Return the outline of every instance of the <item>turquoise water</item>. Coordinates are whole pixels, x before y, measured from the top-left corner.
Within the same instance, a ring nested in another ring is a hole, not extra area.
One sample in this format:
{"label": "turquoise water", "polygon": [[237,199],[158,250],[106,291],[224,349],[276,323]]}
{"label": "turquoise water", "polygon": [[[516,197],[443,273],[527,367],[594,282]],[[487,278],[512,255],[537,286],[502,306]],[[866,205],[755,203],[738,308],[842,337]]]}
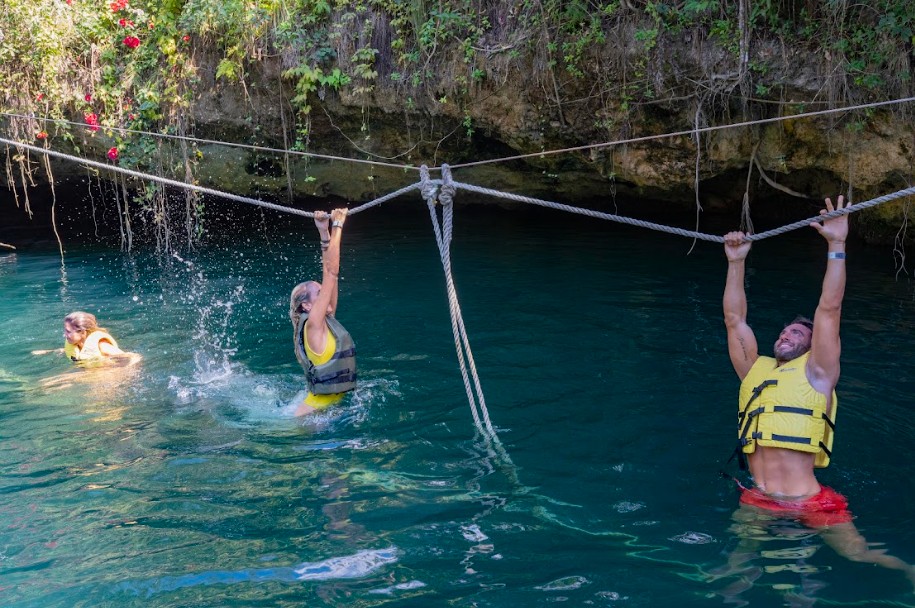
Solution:
{"label": "turquoise water", "polygon": [[[505,452],[500,456],[476,430],[457,365],[441,268],[426,210],[376,208],[347,221],[338,317],[356,337],[362,382],[341,406],[306,422],[290,418],[290,402],[303,384],[291,347],[286,310],[290,286],[318,272],[315,232],[309,220],[249,221],[215,236],[199,251],[170,256],[70,244],[63,266],[54,245],[0,255],[0,598],[2,606],[529,606],[533,605],[640,606],[915,605],[912,587],[903,573],[845,559],[793,522],[734,522],[738,492],[718,473],[731,450],[737,382],[728,361],[720,304],[725,268],[722,247],[675,238],[547,211],[532,213],[473,207],[458,209],[453,252],[456,284],[492,422]],[[890,249],[849,246],[849,284],[843,321],[843,366],[834,465],[819,477],[848,497],[861,534],[907,562],[915,562],[915,467],[906,452],[915,439],[912,418],[915,286],[895,273]],[[749,262],[750,317],[762,347],[768,348],[785,320],[816,307],[826,247],[812,230],[757,243]],[[61,356],[33,356],[29,351],[62,345],[61,317],[77,309],[93,311],[124,347],[145,357],[135,375],[103,376],[82,371],[48,387],[41,382],[75,371]]]}

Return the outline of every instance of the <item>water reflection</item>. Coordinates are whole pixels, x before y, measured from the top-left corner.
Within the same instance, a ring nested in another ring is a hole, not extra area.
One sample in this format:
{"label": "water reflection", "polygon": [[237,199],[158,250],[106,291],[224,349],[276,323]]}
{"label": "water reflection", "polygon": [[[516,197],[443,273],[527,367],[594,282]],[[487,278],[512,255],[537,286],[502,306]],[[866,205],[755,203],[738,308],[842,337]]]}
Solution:
{"label": "water reflection", "polygon": [[733,514],[729,532],[733,533],[732,548],[725,549],[726,563],[708,571],[705,581],[718,585],[714,592],[726,605],[749,606],[750,598],[743,595],[755,587],[769,587],[778,593],[784,605],[799,608],[812,606],[819,600],[817,593],[830,586],[830,581],[820,576],[833,568],[814,558],[824,545],[842,557],[851,561],[872,564],[899,571],[915,586],[915,567],[868,542],[862,535],[853,522],[841,523],[815,528],[804,526],[798,518],[782,515],[750,505],[742,505]]}

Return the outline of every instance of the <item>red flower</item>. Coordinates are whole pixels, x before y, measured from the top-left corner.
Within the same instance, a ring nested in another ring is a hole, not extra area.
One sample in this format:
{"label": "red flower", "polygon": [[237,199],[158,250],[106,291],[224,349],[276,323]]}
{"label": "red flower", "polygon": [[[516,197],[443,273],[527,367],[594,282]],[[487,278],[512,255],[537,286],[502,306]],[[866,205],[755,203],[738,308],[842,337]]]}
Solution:
{"label": "red flower", "polygon": [[85,113],[84,116],[84,121],[89,127],[90,131],[99,131],[98,118],[97,114],[93,113]]}
{"label": "red flower", "polygon": [[112,12],[118,12],[127,8],[128,4],[128,0],[116,0],[110,3],[110,8]]}
{"label": "red flower", "polygon": [[128,115],[128,118],[131,120],[136,120],[137,116],[137,115],[132,113]]}
{"label": "red flower", "polygon": [[135,23],[131,20],[122,18],[118,22],[121,27],[134,27]]}
{"label": "red flower", "polygon": [[91,102],[92,98],[91,94],[86,94],[84,98],[86,102]]}
{"label": "red flower", "polygon": [[67,5],[72,5],[72,0],[65,0]]}
{"label": "red flower", "polygon": [[132,49],[137,48],[140,44],[140,39],[134,36],[128,36],[123,39],[123,44]]}
{"label": "red flower", "polygon": [[117,147],[113,147],[108,150],[107,155],[108,159],[112,161],[117,161],[119,153],[118,154],[118,149]]}
{"label": "red flower", "polygon": [[34,136],[38,139],[45,139],[49,136],[48,135],[45,131],[42,131],[38,133]]}
{"label": "red flower", "polygon": [[184,42],[189,42],[190,40],[190,36],[186,34],[186,35],[183,36],[182,39]]}
{"label": "red flower", "polygon": [[45,94],[43,93],[39,93],[36,97],[36,101],[41,101],[45,96]]}

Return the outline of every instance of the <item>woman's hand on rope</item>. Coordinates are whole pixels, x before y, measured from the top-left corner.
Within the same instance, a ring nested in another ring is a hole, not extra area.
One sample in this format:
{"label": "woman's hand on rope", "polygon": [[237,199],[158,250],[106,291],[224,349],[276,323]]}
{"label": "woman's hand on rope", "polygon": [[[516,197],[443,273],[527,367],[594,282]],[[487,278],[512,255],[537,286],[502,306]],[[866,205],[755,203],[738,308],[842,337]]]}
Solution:
{"label": "woman's hand on rope", "polygon": [[[848,213],[837,217],[813,222],[809,225],[815,229],[830,243],[844,243],[847,237],[848,231]],[[841,194],[837,199],[835,207],[830,198],[825,198],[825,209],[820,211],[820,215],[824,215],[836,209],[842,209],[848,205],[844,205],[844,198]]]}
{"label": "woman's hand on rope", "polygon": [[745,240],[745,233],[741,231],[728,232],[724,237],[725,252],[729,262],[741,262],[745,260],[751,248],[752,242]]}
{"label": "woman's hand on rope", "polygon": [[335,228],[341,228],[345,222],[347,216],[348,210],[347,208],[337,208],[339,209],[334,209],[331,213],[332,226]]}
{"label": "woman's hand on rope", "polygon": [[330,216],[324,211],[315,211],[314,217],[314,221],[319,233],[322,244],[329,242],[330,235],[329,230]]}

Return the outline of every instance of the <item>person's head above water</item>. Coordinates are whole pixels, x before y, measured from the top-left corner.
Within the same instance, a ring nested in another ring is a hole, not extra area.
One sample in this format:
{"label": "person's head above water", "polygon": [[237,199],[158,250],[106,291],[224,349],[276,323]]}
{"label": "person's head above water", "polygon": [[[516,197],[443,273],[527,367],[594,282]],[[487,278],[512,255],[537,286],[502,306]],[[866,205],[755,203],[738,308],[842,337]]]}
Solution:
{"label": "person's head above water", "polygon": [[295,286],[292,291],[290,297],[290,304],[289,315],[293,326],[297,325],[301,312],[309,313],[321,290],[321,284],[316,281],[306,281]]}
{"label": "person's head above water", "polygon": [[85,342],[87,336],[92,332],[100,329],[98,325],[96,317],[90,313],[79,311],[75,311],[67,315],[64,320],[64,334],[65,340],[71,344],[79,346]]}
{"label": "person's head above water", "polygon": [[813,323],[808,317],[798,316],[784,327],[774,345],[774,356],[778,363],[781,364],[801,356],[810,350],[812,337]]}

